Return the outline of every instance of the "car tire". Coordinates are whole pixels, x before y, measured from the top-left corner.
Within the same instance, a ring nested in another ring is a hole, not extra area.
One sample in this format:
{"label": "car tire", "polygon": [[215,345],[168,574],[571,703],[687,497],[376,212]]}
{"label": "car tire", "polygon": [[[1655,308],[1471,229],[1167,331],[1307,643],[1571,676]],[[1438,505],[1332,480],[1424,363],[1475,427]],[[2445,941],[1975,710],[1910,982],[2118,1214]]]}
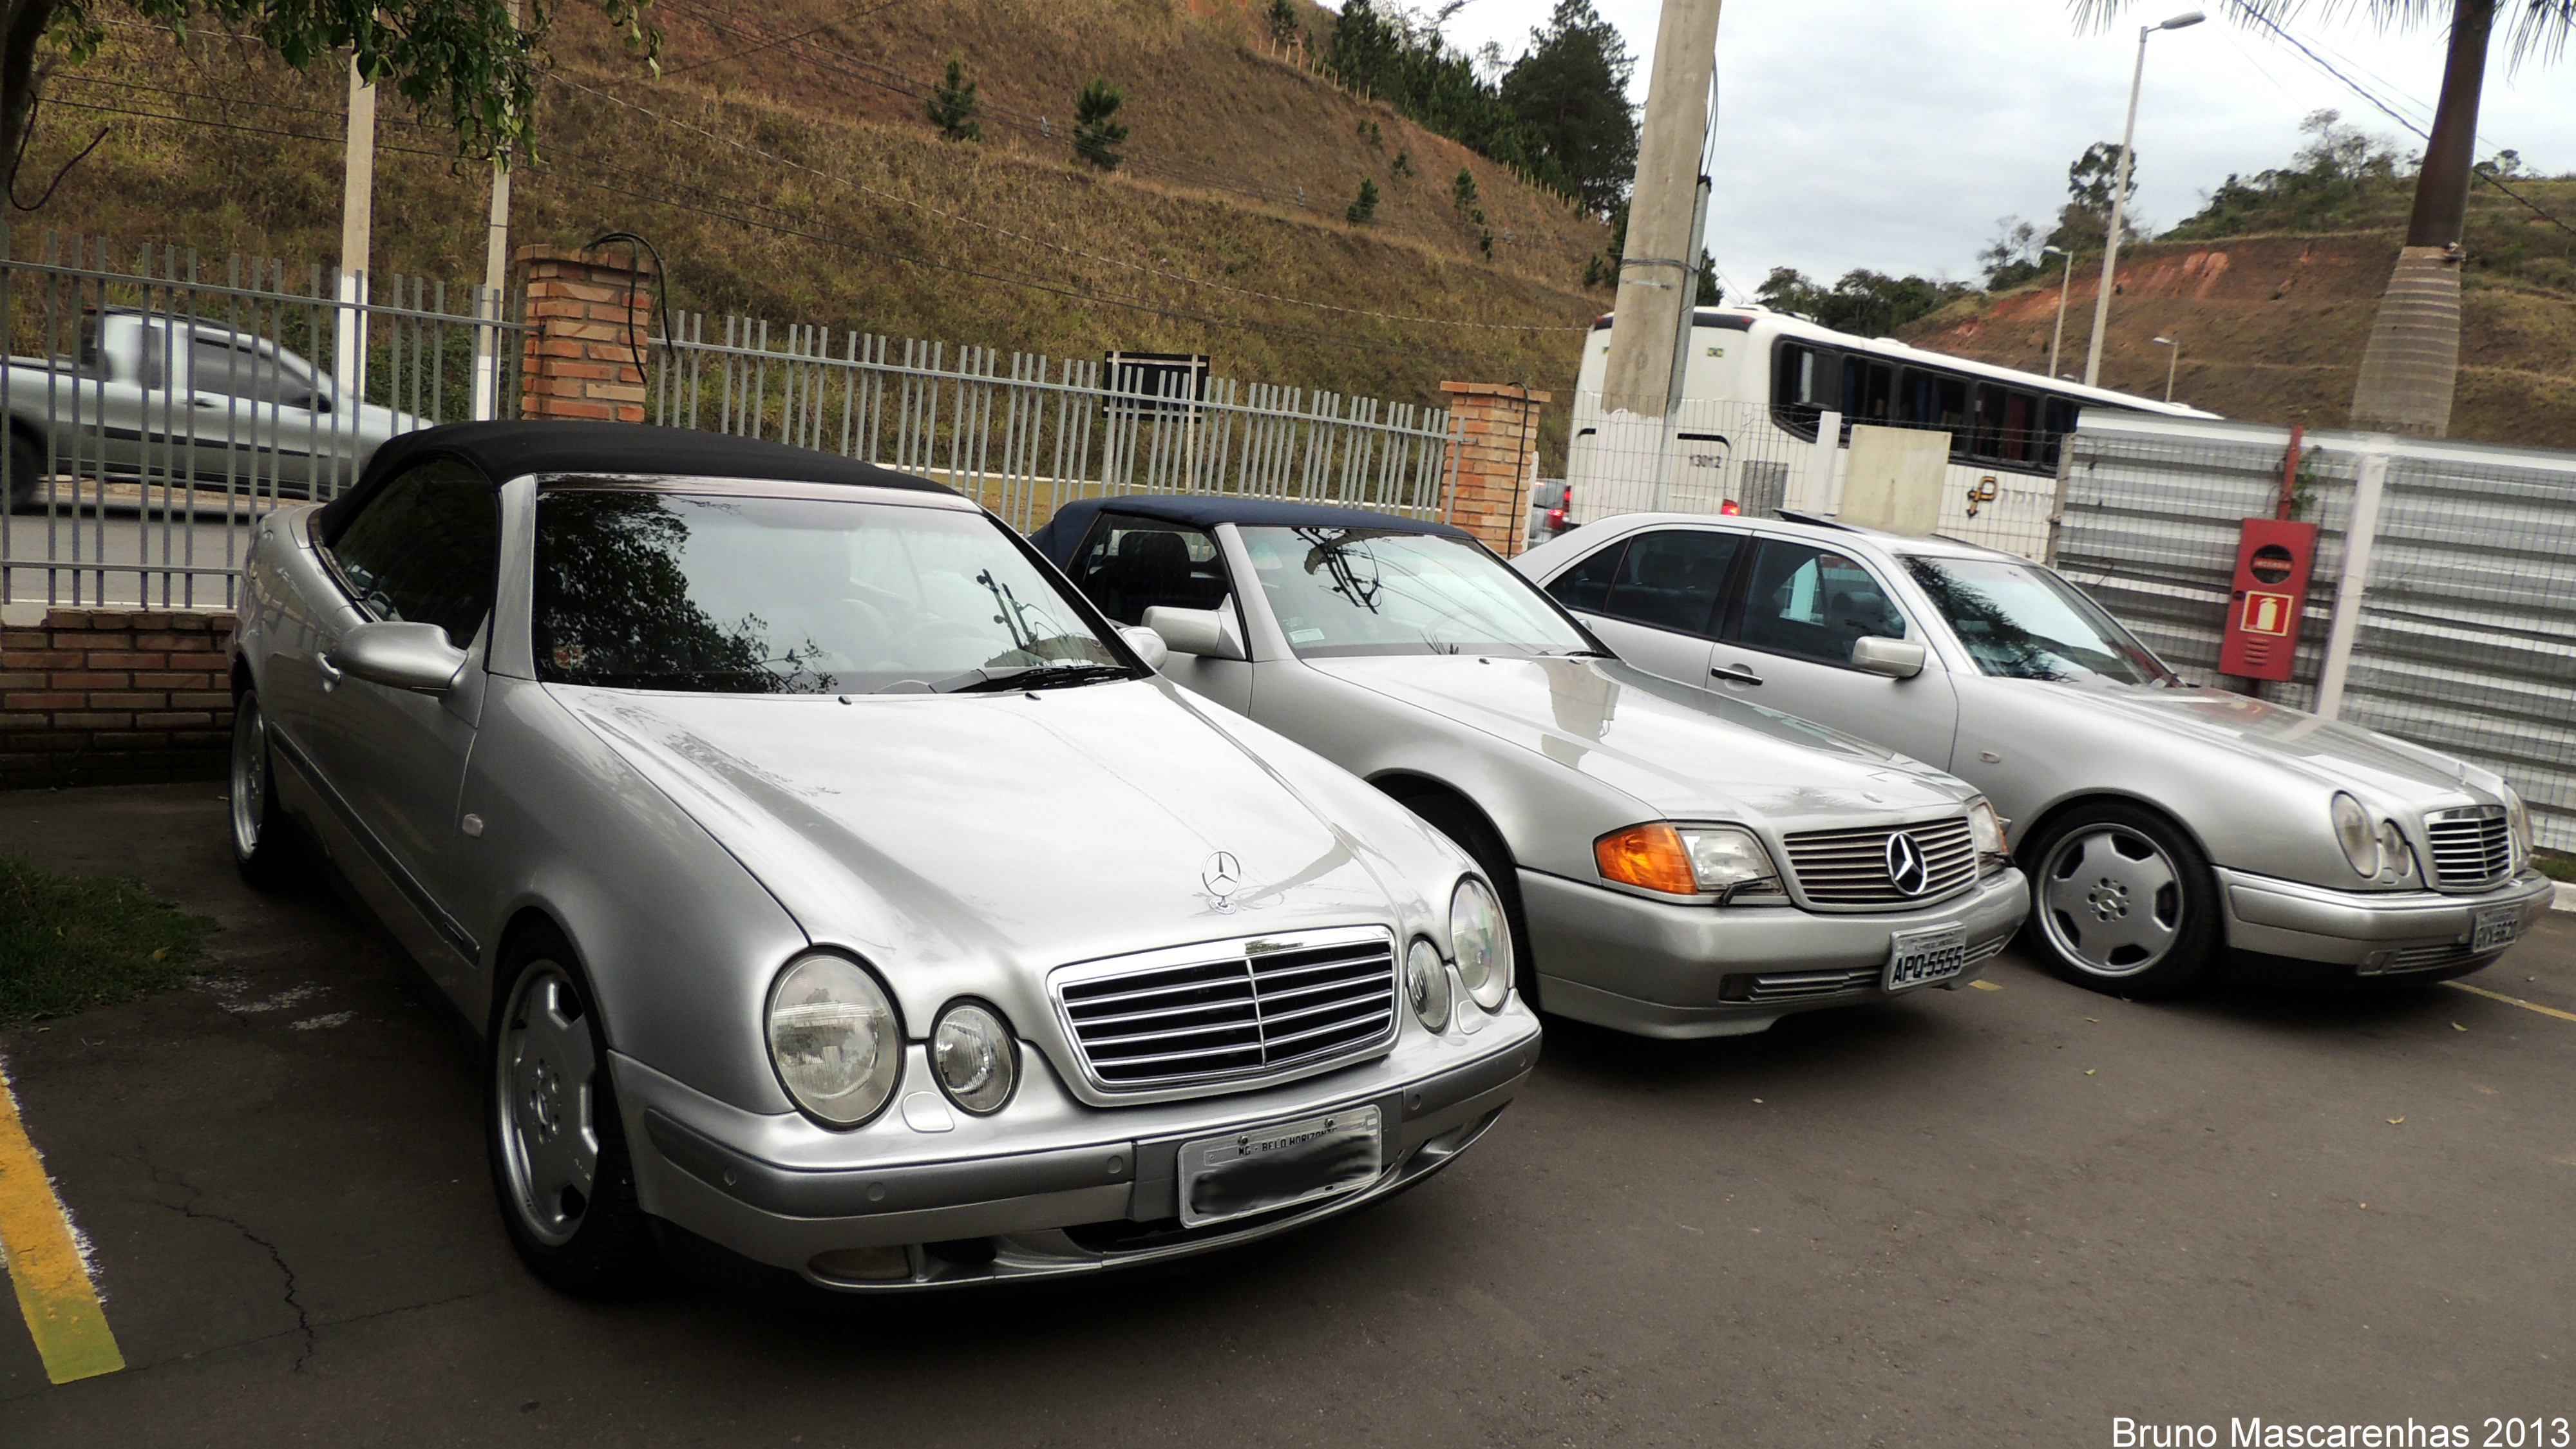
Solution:
{"label": "car tire", "polygon": [[520,1255],[537,1276],[560,1291],[587,1297],[619,1297],[649,1284],[658,1268],[649,1221],[640,1206],[594,999],[566,938],[549,926],[521,934],[504,954],[498,977],[504,983],[486,1040],[485,1117],[493,1183],[504,1223]]}
{"label": "car tire", "polygon": [[1515,863],[1507,846],[1479,812],[1455,796],[1437,789],[1395,793],[1395,798],[1466,852],[1496,889],[1507,918],[1513,948],[1515,989],[1533,1013],[1543,1009]]}
{"label": "car tire", "polygon": [[45,480],[44,451],[31,436],[13,430],[9,437],[9,476],[7,488],[7,509],[12,512],[34,507]]}
{"label": "car tire", "polygon": [[2039,955],[2063,978],[2097,992],[2136,999],[2168,996],[2188,989],[2208,977],[2223,948],[2216,884],[2206,858],[2188,835],[2164,817],[2133,805],[2107,801],[2082,805],[2049,822],[2027,850],[2034,904],[2026,929]]}
{"label": "car tire", "polygon": [[232,856],[242,879],[255,888],[268,889],[285,883],[296,846],[276,796],[273,752],[257,691],[245,690],[236,698],[228,778],[228,822]]}

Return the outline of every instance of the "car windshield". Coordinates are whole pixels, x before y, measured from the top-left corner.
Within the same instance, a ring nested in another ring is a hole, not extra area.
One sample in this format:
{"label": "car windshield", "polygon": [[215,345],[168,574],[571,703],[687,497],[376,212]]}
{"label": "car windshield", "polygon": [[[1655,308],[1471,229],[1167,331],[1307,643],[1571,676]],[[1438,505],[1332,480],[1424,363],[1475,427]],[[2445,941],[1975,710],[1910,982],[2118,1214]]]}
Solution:
{"label": "car windshield", "polygon": [[539,496],[533,642],[542,679],[611,687],[739,693],[843,693],[969,689],[1127,677],[1133,672],[1084,620],[1079,610],[991,519],[978,513],[882,503],[577,487],[549,489]]}
{"label": "car windshield", "polygon": [[1291,646],[1302,656],[1488,652],[1564,654],[1592,652],[1594,644],[1541,593],[1496,558],[1462,539],[1421,533],[1363,528],[1245,527],[1240,532],[1266,596]]}
{"label": "car windshield", "polygon": [[2135,684],[2165,683],[2171,673],[2092,600],[2048,569],[1996,560],[1907,556],[1907,567],[1984,674],[2071,682],[2096,678]]}

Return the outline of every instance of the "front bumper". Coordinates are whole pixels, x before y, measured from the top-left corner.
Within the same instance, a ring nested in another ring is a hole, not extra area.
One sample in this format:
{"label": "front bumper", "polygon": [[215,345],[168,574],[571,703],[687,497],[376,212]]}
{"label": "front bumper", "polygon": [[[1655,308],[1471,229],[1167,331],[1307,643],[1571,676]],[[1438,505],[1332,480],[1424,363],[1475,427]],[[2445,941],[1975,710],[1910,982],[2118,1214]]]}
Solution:
{"label": "front bumper", "polygon": [[2517,940],[2551,905],[2555,885],[2535,870],[2528,870],[2492,890],[2474,894],[2446,894],[2424,891],[2369,893],[2340,891],[2218,867],[2215,871],[2225,909],[2228,944],[2236,950],[2347,969],[2336,975],[2418,979],[2463,973],[2491,963],[2505,948],[2473,951],[2473,922],[2478,914],[2501,907],[2517,910]]}
{"label": "front bumper", "polygon": [[2004,948],[2029,911],[2029,889],[2021,872],[2010,868],[1937,905],[1909,912],[1824,914],[1788,907],[1720,907],[1664,903],[1525,869],[1519,878],[1544,1004],[1551,1012],[1651,1038],[1695,1038],[1755,1033],[1793,1012],[1887,998],[1880,979],[1896,932],[1952,925],[1963,926],[1970,957],[1962,972],[1939,985],[1953,989],[1983,974],[1985,962]]}
{"label": "front bumper", "polygon": [[[889,1292],[1050,1277],[1163,1261],[1254,1241],[1385,1198],[1440,1169],[1488,1128],[1534,1069],[1541,1039],[1537,1020],[1515,997],[1473,1036],[1433,1039],[1408,1027],[1387,1057],[1263,1090],[1107,1110],[1086,1107],[1064,1091],[1042,1052],[1023,1051],[1024,1078],[1010,1106],[992,1119],[905,1111],[929,1079],[920,1043],[908,1046],[905,1099],[856,1132],[830,1133],[798,1117],[743,1113],[630,1058],[611,1053],[619,1104],[644,1210],[755,1264],[791,1272],[820,1288],[844,1292]],[[1323,1201],[1188,1230],[1178,1227],[1177,1149],[1187,1141],[1373,1105],[1383,1114],[1383,1172],[1367,1186]],[[861,1282],[816,1270],[821,1255],[900,1248],[901,1267]],[[917,1130],[912,1117],[949,1125]]]}

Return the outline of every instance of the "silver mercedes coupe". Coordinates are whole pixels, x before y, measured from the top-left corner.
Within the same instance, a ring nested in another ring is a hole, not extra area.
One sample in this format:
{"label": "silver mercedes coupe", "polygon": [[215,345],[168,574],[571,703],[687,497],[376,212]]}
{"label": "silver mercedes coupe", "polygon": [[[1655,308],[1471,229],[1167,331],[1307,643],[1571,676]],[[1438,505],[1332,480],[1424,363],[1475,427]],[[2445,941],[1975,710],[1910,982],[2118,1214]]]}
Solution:
{"label": "silver mercedes coupe", "polygon": [[1707,1037],[1761,1031],[1786,1014],[1969,982],[2022,924],[2027,892],[2007,854],[2002,822],[1972,787],[1938,769],[1757,705],[1716,700],[1622,664],[1565,611],[1460,529],[1380,513],[1235,497],[1128,496],[1069,504],[1034,539],[1112,619],[1155,630],[1172,653],[1164,669],[1189,689],[1306,745],[1407,804],[1463,846],[1496,885],[1523,962],[1522,993],[1551,1013],[1653,1037]]}
{"label": "silver mercedes coupe", "polygon": [[233,851],[254,881],[297,868],[293,837],[306,834],[482,1038],[493,1183],[511,1236],[537,1273],[570,1291],[614,1290],[664,1256],[798,1293],[892,1291],[1101,1271],[1239,1245],[1387,1197],[1443,1167],[1489,1128],[1534,1067],[1541,1032],[1517,997],[1500,889],[1442,835],[1313,753],[1156,678],[1154,636],[1124,637],[1018,538],[974,504],[922,480],[807,450],[626,424],[496,423],[433,428],[389,442],[346,496],[265,519],[250,558],[234,658]]}
{"label": "silver mercedes coupe", "polygon": [[1641,512],[1600,521],[1530,550],[1514,562],[1636,665],[1717,699],[1757,699],[1954,769],[2011,815],[2034,893],[2033,938],[2061,975],[2093,989],[2134,998],[2177,992],[2216,973],[2294,984],[2341,985],[2437,980],[2491,965],[2548,906],[2552,886],[2532,865],[2531,823],[2522,801],[2498,774],[2418,746],[2234,693],[2188,686],[2082,590],[2049,568],[1971,545],[1811,522]]}

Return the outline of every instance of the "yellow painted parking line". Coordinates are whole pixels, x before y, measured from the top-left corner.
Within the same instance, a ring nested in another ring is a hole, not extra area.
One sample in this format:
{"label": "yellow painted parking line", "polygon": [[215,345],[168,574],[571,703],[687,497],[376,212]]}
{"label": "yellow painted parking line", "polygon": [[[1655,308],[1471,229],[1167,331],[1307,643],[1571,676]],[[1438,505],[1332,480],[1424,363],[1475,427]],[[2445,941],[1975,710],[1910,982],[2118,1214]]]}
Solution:
{"label": "yellow painted parking line", "polygon": [[126,1367],[74,1238],[67,1214],[24,1127],[4,1069],[0,1071],[0,1259],[4,1259],[23,1315],[51,1382],[58,1384],[115,1372]]}
{"label": "yellow painted parking line", "polygon": [[2532,1002],[2457,981],[2445,981],[2444,985],[2541,1014],[2576,1023],[2576,1013]]}

